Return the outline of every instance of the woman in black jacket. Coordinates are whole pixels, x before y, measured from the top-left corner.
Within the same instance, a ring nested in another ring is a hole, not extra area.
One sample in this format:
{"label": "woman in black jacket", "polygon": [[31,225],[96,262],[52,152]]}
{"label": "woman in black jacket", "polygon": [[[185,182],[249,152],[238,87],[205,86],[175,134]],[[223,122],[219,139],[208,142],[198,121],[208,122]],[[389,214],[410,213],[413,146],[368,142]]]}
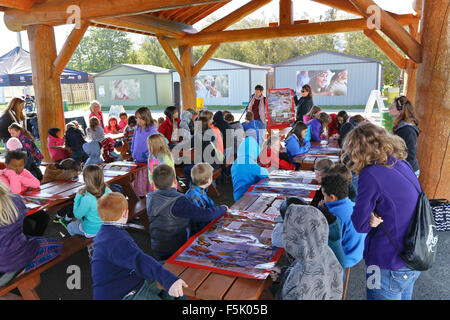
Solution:
{"label": "woman in black jacket", "polygon": [[0,117],[0,137],[3,141],[5,145],[8,140],[11,136],[8,129],[11,124],[15,122],[20,123],[25,120],[25,116],[23,113],[25,102],[23,99],[17,97],[12,99],[3,113]]}
{"label": "woman in black jacket", "polygon": [[418,121],[414,115],[411,102],[405,96],[401,96],[396,98],[389,108],[389,114],[394,117],[395,117],[393,129],[393,133],[401,137],[406,143],[408,155],[406,160],[410,163],[417,177],[419,177],[420,169],[416,154],[417,156],[417,143],[419,134]]}
{"label": "woman in black jacket", "polygon": [[313,106],[314,105],[313,101],[312,92],[311,86],[307,84],[302,87],[301,94],[301,98],[297,100],[297,95],[294,96],[294,101],[297,107],[296,117],[296,121],[303,121],[303,116],[307,114]]}

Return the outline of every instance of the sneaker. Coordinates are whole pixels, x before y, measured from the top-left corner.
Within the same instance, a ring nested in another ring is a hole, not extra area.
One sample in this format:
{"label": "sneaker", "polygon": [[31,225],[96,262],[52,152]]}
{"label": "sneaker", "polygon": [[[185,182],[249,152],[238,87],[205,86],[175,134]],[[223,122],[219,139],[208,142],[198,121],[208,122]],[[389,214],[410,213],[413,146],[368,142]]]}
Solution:
{"label": "sneaker", "polygon": [[66,230],[68,225],[71,221],[72,220],[67,220],[67,218],[60,218],[59,220],[58,218],[58,223],[59,223],[65,227]]}

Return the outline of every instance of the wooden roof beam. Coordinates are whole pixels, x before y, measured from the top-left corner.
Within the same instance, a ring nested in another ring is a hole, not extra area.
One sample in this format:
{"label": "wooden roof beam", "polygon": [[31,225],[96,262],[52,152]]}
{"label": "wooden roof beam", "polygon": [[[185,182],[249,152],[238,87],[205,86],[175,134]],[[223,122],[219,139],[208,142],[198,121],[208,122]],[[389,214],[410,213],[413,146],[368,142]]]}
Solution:
{"label": "wooden roof beam", "polygon": [[188,21],[185,22],[192,25],[193,25],[211,14],[225,5],[230,1],[225,1],[223,2],[217,3],[210,6],[209,7],[209,8],[202,11],[201,14],[197,15],[194,17],[190,17]]}
{"label": "wooden roof beam", "polygon": [[28,10],[34,5],[36,1],[34,0],[0,0],[0,6],[4,6],[4,7],[17,9],[24,10]]}
{"label": "wooden roof beam", "polygon": [[337,9],[341,10],[360,16],[362,16],[361,12],[348,0],[312,0],[315,2],[323,4],[331,7]]}
{"label": "wooden roof beam", "polygon": [[288,25],[293,24],[294,19],[293,18],[293,4],[292,0],[280,0],[279,3],[279,24],[282,25]]}
{"label": "wooden roof beam", "polygon": [[192,72],[192,76],[195,77],[200,71],[203,67],[217,50],[219,48],[220,44],[221,43],[214,43],[216,44],[212,44],[199,60],[197,62],[193,68]]}
{"label": "wooden roof beam", "polygon": [[373,15],[370,9],[368,14],[369,7],[378,7],[380,15],[379,19],[380,23],[380,29],[412,60],[416,63],[422,63],[422,47],[411,34],[407,32],[397,20],[379,7],[371,0],[349,0],[361,13],[364,17],[369,18]]}
{"label": "wooden roof beam", "polygon": [[137,15],[135,16],[126,16],[118,18],[94,19],[93,22],[114,27],[122,27],[131,30],[153,34],[160,34],[171,37],[180,38],[187,34],[197,33],[196,29],[189,25],[165,19],[159,18],[149,15]]}
{"label": "wooden roof beam", "polygon": [[236,10],[219,20],[218,20],[202,30],[201,32],[208,32],[224,30],[235,23],[241,20],[253,12],[267,4],[273,0],[253,0]]}
{"label": "wooden roof beam", "polygon": [[[79,6],[81,14],[81,19],[88,20],[133,15],[176,8],[189,7],[227,1],[228,0],[154,0],[150,1],[146,0],[78,0],[75,4]],[[67,24],[68,19],[73,14],[65,12],[69,6],[75,3],[71,0],[55,0],[45,2],[41,4],[35,4],[30,10],[8,9],[5,11],[4,20],[8,29],[15,32],[24,30],[26,26],[40,24],[50,25],[54,26]]]}
{"label": "wooden roof beam", "polygon": [[173,64],[178,73],[179,73],[180,77],[184,77],[185,73],[180,61],[168,43],[166,39],[158,35],[157,38],[161,45],[163,49]]}
{"label": "wooden roof beam", "polygon": [[391,59],[391,61],[401,69],[405,70],[407,67],[407,63],[408,59],[398,52],[394,46],[393,46],[387,41],[375,30],[364,30],[364,34],[376,45]]}
{"label": "wooden roof beam", "polygon": [[90,24],[90,21],[82,21],[80,28],[74,27],[74,28],[68,37],[64,45],[59,54],[56,58],[54,62],[54,77],[59,78],[64,69],[75,51],[77,47],[84,35]]}
{"label": "wooden roof beam", "polygon": [[[203,45],[221,42],[233,42],[257,40],[288,37],[305,36],[346,32],[353,32],[367,30],[367,21],[364,17],[359,19],[352,19],[337,21],[333,21],[287,25],[276,27],[271,27],[255,28],[243,30],[233,30],[205,32],[202,31],[196,34],[187,35],[180,39],[173,39],[167,41],[173,47],[184,45],[193,45],[191,46]],[[398,15],[398,22],[402,25],[407,25],[418,22],[418,18],[411,14]]]}

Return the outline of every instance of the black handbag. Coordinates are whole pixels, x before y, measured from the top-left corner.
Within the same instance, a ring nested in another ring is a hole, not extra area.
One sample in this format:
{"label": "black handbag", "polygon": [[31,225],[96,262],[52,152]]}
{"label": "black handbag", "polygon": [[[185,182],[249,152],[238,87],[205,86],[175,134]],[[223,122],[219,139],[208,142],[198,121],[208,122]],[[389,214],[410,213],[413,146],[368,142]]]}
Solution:
{"label": "black handbag", "polygon": [[431,199],[430,202],[431,207],[433,211],[435,223],[436,223],[436,230],[439,231],[449,231],[450,229],[450,204],[448,200],[446,199]]}
{"label": "black handbag", "polygon": [[414,216],[403,239],[404,243],[404,250],[400,252],[392,240],[389,234],[381,223],[381,226],[383,230],[398,253],[401,258],[409,268],[420,271],[424,271],[430,269],[435,261],[438,236],[434,234],[434,229],[436,229],[431,206],[426,194],[422,191],[418,189],[416,185],[403,173],[396,169],[399,172],[407,178],[414,186],[419,193],[419,195]]}

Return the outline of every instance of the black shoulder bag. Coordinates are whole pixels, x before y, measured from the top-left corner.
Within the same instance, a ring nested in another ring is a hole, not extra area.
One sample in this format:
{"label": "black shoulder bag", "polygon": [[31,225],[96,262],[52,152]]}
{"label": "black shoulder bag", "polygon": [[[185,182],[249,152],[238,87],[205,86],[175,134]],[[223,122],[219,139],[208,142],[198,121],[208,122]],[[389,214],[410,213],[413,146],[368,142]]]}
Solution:
{"label": "black shoulder bag", "polygon": [[424,192],[419,190],[415,184],[403,173],[396,169],[399,172],[407,178],[414,186],[419,193],[419,195],[413,219],[411,221],[403,240],[404,242],[404,251],[400,253],[397,247],[392,240],[389,234],[381,223],[381,226],[383,230],[398,253],[401,258],[409,268],[420,271],[424,271],[431,268],[435,260],[438,236],[433,233],[436,228],[432,212],[432,209],[427,196]]}

